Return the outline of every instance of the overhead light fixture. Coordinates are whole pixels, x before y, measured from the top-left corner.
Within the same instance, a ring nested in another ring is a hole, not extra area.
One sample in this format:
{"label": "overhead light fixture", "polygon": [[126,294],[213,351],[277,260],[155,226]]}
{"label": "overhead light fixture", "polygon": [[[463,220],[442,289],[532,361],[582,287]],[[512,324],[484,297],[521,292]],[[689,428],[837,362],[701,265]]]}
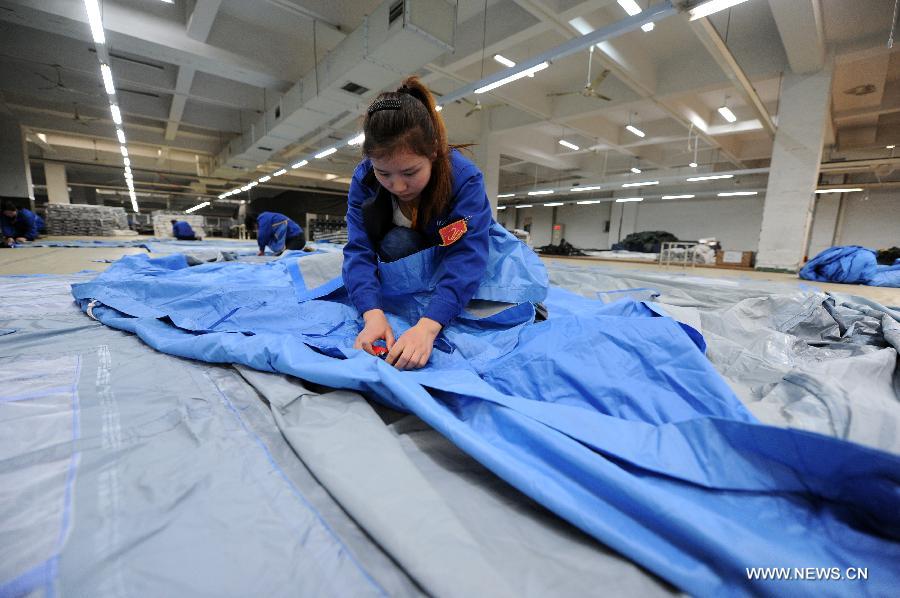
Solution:
{"label": "overhead light fixture", "polygon": [[516,209],[529,208],[533,207],[533,205],[531,204],[520,204],[515,206]]}
{"label": "overhead light fixture", "polygon": [[602,200],[586,200],[582,201],[577,201],[576,204],[580,205],[584,205],[597,204],[602,202]]}
{"label": "overhead light fixture", "polygon": [[631,169],[630,167],[630,171],[635,174],[641,174],[642,172],[642,170],[636,167],[632,167]]}
{"label": "overhead light fixture", "polygon": [[736,191],[734,192],[723,192],[716,194],[720,197],[741,196],[750,196],[757,195],[758,192],[754,191]]}
{"label": "overhead light fixture", "polygon": [[733,174],[725,174],[721,175],[712,175],[693,177],[686,178],[686,182],[695,182],[711,180],[726,179],[733,178]]}
{"label": "overhead light fixture", "polygon": [[303,160],[299,162],[292,165],[291,168],[294,169],[300,168],[308,164],[308,160]]}
{"label": "overhead light fixture", "polygon": [[352,138],[348,141],[348,145],[351,146],[361,145],[365,139],[365,135],[361,132],[356,136]]}
{"label": "overhead light fixture", "polygon": [[105,37],[102,22],[102,18],[99,5],[98,0],[84,0],[86,10],[91,31],[93,40],[97,44],[105,44]]}
{"label": "overhead light fixture", "polygon": [[125,167],[130,167],[131,163],[130,158],[126,157],[123,158],[123,163]]}
{"label": "overhead light fixture", "polygon": [[513,193],[507,193],[503,194],[499,194],[498,193],[497,198],[504,198],[513,197],[516,195]]}
{"label": "overhead light fixture", "polygon": [[660,198],[663,199],[686,199],[693,198],[696,196],[691,194],[686,194],[684,195],[664,195]]}
{"label": "overhead light fixture", "polygon": [[537,191],[532,191],[527,193],[527,195],[532,196],[536,196],[553,194],[555,192],[552,190],[535,190]]}
{"label": "overhead light fixture", "polygon": [[603,185],[596,185],[592,186],[584,186],[574,187],[569,190],[572,192],[583,192],[588,191],[599,190],[603,189]]}
{"label": "overhead light fixture", "polygon": [[643,201],[643,197],[631,197],[627,198],[619,198],[615,200],[618,203],[634,202],[638,202]]}
{"label": "overhead light fixture", "polygon": [[506,206],[498,206],[497,209],[498,211],[503,210],[507,209],[506,208]]}
{"label": "overhead light fixture", "polygon": [[116,125],[121,125],[122,123],[121,113],[119,107],[115,104],[110,104],[110,108],[113,121]]}
{"label": "overhead light fixture", "polygon": [[858,192],[863,191],[863,188],[834,188],[818,189],[814,192],[817,194],[846,193],[853,192]]}
{"label": "overhead light fixture", "polygon": [[244,192],[249,191],[249,190],[251,187],[251,185],[247,185],[240,187],[240,191]]}
{"label": "overhead light fixture", "polygon": [[493,57],[495,61],[507,67],[512,67],[516,66],[516,63],[509,59],[499,54],[495,54]]}
{"label": "overhead light fixture", "polygon": [[475,90],[474,94],[480,94],[497,88],[508,83],[533,74],[549,67],[549,62],[545,61],[533,67],[524,70],[492,83],[489,84]]}
{"label": "overhead light fixture", "polygon": [[203,208],[210,205],[210,201],[206,201],[185,210],[184,213],[188,214]]}
{"label": "overhead light fixture", "polygon": [[125,174],[128,175],[132,175],[132,171],[130,167],[128,166],[126,166],[124,170]]}
{"label": "overhead light fixture", "polygon": [[252,188],[258,185],[259,184],[258,181],[253,181],[249,183],[248,182],[248,187],[251,188]]}
{"label": "overhead light fixture", "polygon": [[638,182],[622,184],[622,188],[635,187],[650,186],[659,184],[659,181],[648,181],[644,182]]}
{"label": "overhead light fixture", "polygon": [[629,16],[633,16],[638,14],[642,12],[642,10],[635,0],[617,0],[617,2],[626,12]]}
{"label": "overhead light fixture", "polygon": [[561,145],[565,147],[573,150],[576,151],[580,150],[580,147],[566,140],[562,139],[561,138],[558,142],[560,146]]}
{"label": "overhead light fixture", "polygon": [[115,95],[115,90],[110,67],[106,64],[101,63],[100,67],[101,69],[101,73],[105,89],[108,95]]}
{"label": "overhead light fixture", "polygon": [[733,123],[737,121],[737,117],[735,115],[727,105],[720,106],[718,109],[719,114],[727,121],[730,123]]}
{"label": "overhead light fixture", "polygon": [[282,175],[286,173],[288,171],[285,169],[280,169],[276,171],[275,171],[272,176],[275,177],[281,176]]}
{"label": "overhead light fixture", "polygon": [[324,178],[327,181],[333,180],[339,177],[339,175],[330,173],[326,173]]}
{"label": "overhead light fixture", "polygon": [[542,204],[546,207],[554,207],[564,205],[564,202],[551,202]]}
{"label": "overhead light fixture", "polygon": [[696,20],[745,2],[747,0],[709,0],[696,6],[689,11],[690,17],[690,21]]}
{"label": "overhead light fixture", "polygon": [[337,151],[337,147],[332,147],[316,154],[315,154],[314,158],[317,159],[321,159],[335,153]]}
{"label": "overhead light fixture", "polygon": [[119,143],[124,145],[126,143],[126,139],[123,130],[117,127],[116,132]]}
{"label": "overhead light fixture", "polygon": [[630,124],[625,127],[628,131],[637,136],[641,138],[643,138],[647,135],[643,131]]}
{"label": "overhead light fixture", "polygon": [[133,212],[138,213],[139,211],[135,193],[132,190],[129,194],[131,202]]}
{"label": "overhead light fixture", "polygon": [[258,179],[259,184],[260,183],[264,183],[270,180],[271,178],[271,176],[267,175]]}
{"label": "overhead light fixture", "polygon": [[693,168],[697,168],[698,167],[698,163],[696,162],[690,162],[689,165],[689,167]]}
{"label": "overhead light fixture", "polygon": [[655,26],[656,25],[652,22],[648,23],[646,23],[640,27],[645,32],[649,32],[654,30]]}
{"label": "overhead light fixture", "polygon": [[223,193],[218,196],[218,199],[223,199],[228,196],[227,195],[227,194]]}
{"label": "overhead light fixture", "polygon": [[121,145],[120,147],[120,151],[123,157],[128,157],[128,151],[126,146],[125,145]]}
{"label": "overhead light fixture", "polygon": [[895,149],[896,145],[894,144],[889,145],[885,146],[886,149]]}

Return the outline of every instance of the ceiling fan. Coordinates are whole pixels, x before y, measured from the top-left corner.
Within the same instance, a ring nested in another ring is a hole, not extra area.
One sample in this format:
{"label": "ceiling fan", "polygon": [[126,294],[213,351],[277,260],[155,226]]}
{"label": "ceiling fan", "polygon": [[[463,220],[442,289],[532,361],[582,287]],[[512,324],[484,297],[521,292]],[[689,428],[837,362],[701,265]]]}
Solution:
{"label": "ceiling fan", "polygon": [[42,91],[53,90],[60,90],[65,92],[74,93],[85,95],[92,95],[68,86],[62,81],[61,74],[61,65],[57,64],[48,65],[56,70],[56,80],[54,80],[39,71],[34,71],[34,73],[51,84],[50,86],[37,88]]}
{"label": "ceiling fan", "polygon": [[610,73],[610,69],[604,69],[592,82],[591,78],[592,60],[594,49],[591,45],[589,56],[587,75],[585,84],[583,88],[577,91],[563,92],[558,92],[547,94],[547,97],[554,97],[578,94],[584,97],[594,97],[601,100],[608,101],[612,101],[609,97],[596,91],[596,87],[600,85]]}

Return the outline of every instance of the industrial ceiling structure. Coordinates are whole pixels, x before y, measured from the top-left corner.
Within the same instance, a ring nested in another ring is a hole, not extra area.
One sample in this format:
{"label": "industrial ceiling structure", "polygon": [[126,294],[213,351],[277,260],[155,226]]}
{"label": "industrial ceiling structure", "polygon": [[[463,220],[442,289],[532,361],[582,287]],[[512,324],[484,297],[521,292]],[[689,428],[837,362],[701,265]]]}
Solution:
{"label": "industrial ceiling structure", "polygon": [[[900,136],[900,46],[890,47],[895,0],[748,0],[704,18],[690,19],[694,1],[628,0],[106,0],[99,3],[104,40],[98,43],[83,2],[72,0],[0,0],[0,90],[3,105],[26,127],[35,182],[40,186],[40,163],[64,163],[69,186],[95,189],[126,204],[130,186],[141,206],[164,200],[183,210],[207,200],[212,211],[255,196],[273,196],[286,189],[344,195],[359,154],[360,119],[372,97],[416,73],[438,94],[451,142],[495,147],[499,153],[498,195],[501,204],[520,204],[552,191],[558,201],[608,201],[612,190],[632,183],[647,198],[764,191],[778,117],[779,92],[785,75],[833,68],[830,126],[821,169],[823,186],[897,184],[895,145]],[[528,68],[532,73],[479,94],[475,91]],[[126,139],[130,177],[123,176],[123,145]],[[109,65],[112,81],[105,85],[100,63]],[[122,124],[114,123],[111,102],[120,109]],[[722,176],[702,185],[688,178]]]}

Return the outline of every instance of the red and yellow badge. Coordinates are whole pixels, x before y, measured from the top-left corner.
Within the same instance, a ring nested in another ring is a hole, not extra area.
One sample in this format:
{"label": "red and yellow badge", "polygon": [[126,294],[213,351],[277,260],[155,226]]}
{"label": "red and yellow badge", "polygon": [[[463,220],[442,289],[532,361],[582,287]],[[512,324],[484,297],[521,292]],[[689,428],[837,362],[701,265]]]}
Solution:
{"label": "red and yellow badge", "polygon": [[442,241],[442,246],[448,246],[459,240],[467,231],[466,219],[460,219],[439,229],[439,233]]}

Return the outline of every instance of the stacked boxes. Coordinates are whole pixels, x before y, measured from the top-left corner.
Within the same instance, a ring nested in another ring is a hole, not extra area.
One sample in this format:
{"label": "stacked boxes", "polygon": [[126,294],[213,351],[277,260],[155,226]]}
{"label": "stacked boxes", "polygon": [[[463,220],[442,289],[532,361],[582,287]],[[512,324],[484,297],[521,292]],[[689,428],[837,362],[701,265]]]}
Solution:
{"label": "stacked boxes", "polygon": [[189,214],[185,214],[182,212],[172,212],[160,210],[152,211],[153,235],[158,238],[173,238],[171,220],[186,221],[194,231],[195,235],[201,238],[206,238],[207,235],[204,229],[205,225],[205,217],[201,215]]}
{"label": "stacked boxes", "polygon": [[47,205],[47,233],[51,235],[92,236],[112,236],[129,229],[126,211],[121,207],[104,206],[81,204],[60,204],[52,203]]}

